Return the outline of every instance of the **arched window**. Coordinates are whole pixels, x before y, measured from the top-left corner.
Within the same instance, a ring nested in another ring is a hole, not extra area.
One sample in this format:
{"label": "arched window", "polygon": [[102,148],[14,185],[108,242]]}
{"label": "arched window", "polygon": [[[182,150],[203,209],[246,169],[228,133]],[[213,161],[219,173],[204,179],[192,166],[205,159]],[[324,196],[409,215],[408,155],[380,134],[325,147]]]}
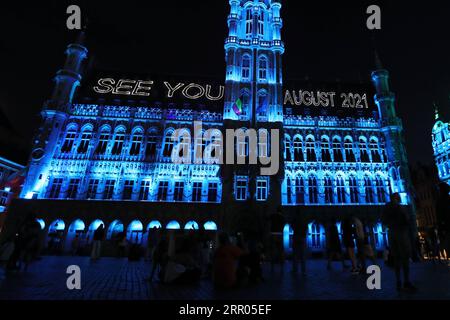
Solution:
{"label": "arched window", "polygon": [[108,240],[112,239],[116,239],[118,235],[124,231],[124,226],[122,222],[118,220],[115,220],[109,225],[107,234],[107,238]]}
{"label": "arched window", "polygon": [[305,202],[305,182],[303,177],[302,176],[298,176],[295,181],[295,187],[296,203],[299,204],[304,204]]}
{"label": "arched window", "polygon": [[251,8],[250,8],[248,9],[247,9],[245,13],[246,13],[246,21],[245,25],[246,29],[246,33],[247,37],[251,37],[253,30],[253,17]]}
{"label": "arched window", "polygon": [[310,175],[308,183],[309,199],[309,203],[313,204],[317,204],[318,202],[318,186],[316,177]]}
{"label": "arched window", "polygon": [[89,145],[93,135],[92,131],[92,127],[88,126],[90,127],[85,128],[81,134],[81,138],[77,151],[80,154],[86,154],[88,150]]}
{"label": "arched window", "polygon": [[129,152],[130,156],[136,156],[140,155],[142,146],[143,138],[142,131],[140,130],[136,130],[132,137],[132,144]]}
{"label": "arched window", "polygon": [[377,163],[378,163],[382,162],[379,148],[378,142],[376,139],[372,138],[370,141],[370,150],[371,154],[372,162]]}
{"label": "arched window", "polygon": [[166,225],[166,229],[171,230],[179,230],[180,228],[180,224],[176,221],[171,221]]}
{"label": "arched window", "polygon": [[365,138],[361,137],[360,136],[359,141],[360,157],[360,161],[364,163],[366,163],[370,162],[370,161],[367,148],[367,141]]}
{"label": "arched window", "polygon": [[287,200],[287,204],[291,204],[292,202],[292,187],[291,183],[292,183],[291,179],[288,177],[287,176],[286,182],[286,186]]}
{"label": "arched window", "polygon": [[142,236],[143,232],[143,224],[138,220],[133,220],[129,225],[127,229],[127,240],[134,244],[138,244],[141,243]]}
{"label": "arched window", "polygon": [[310,223],[308,227],[309,245],[311,249],[315,250],[322,249],[322,242],[324,235],[324,230],[322,226],[320,224],[316,223]]}
{"label": "arched window", "polygon": [[327,176],[324,179],[324,184],[325,198],[325,202],[326,204],[330,204],[334,203],[333,189],[333,185],[331,177]]}
{"label": "arched window", "polygon": [[259,62],[258,66],[259,72],[258,71],[259,79],[260,81],[264,81],[267,80],[267,58],[263,56],[259,58]]}
{"label": "arched window", "polygon": [[261,158],[267,158],[269,155],[269,134],[267,129],[259,129],[258,132],[258,156]]}
{"label": "arched window", "polygon": [[245,91],[242,95],[241,97],[242,101],[242,111],[239,116],[242,117],[244,117],[248,115],[248,111],[250,108],[250,97],[249,93]]}
{"label": "arched window", "polygon": [[333,157],[334,162],[343,162],[343,157],[341,141],[339,138],[335,137],[334,139],[333,137]]}
{"label": "arched window", "polygon": [[166,134],[164,138],[163,153],[163,157],[171,157],[174,146],[174,142],[172,139],[173,130],[167,130]]}
{"label": "arched window", "polygon": [[206,146],[206,142],[204,137],[204,133],[203,131],[195,137],[194,144],[195,148],[194,150],[195,154],[194,155],[195,162],[196,164],[200,164],[204,161],[203,157],[205,150]]}
{"label": "arched window", "polygon": [[294,152],[294,161],[297,162],[302,162],[304,161],[303,146],[303,142],[301,138],[302,137],[297,136],[295,137],[294,138],[293,144]]}
{"label": "arched window", "polygon": [[376,179],[376,189],[378,201],[378,203],[386,203],[387,199],[386,194],[386,189],[384,184],[384,180],[379,176],[377,176]]}
{"label": "arched window", "polygon": [[245,55],[242,60],[241,75],[241,77],[243,81],[249,81],[250,79],[251,71],[250,73],[251,67],[251,61],[249,56],[247,55]]}
{"label": "arched window", "polygon": [[261,10],[261,11],[258,17],[258,34],[259,36],[263,36],[264,34],[264,25],[265,15],[264,11]]}
{"label": "arched window", "polygon": [[325,137],[323,137],[321,143],[321,150],[322,162],[331,162],[331,156],[329,139]]}
{"label": "arched window", "polygon": [[346,160],[346,162],[356,162],[356,159],[354,153],[353,146],[353,142],[351,138],[350,137],[346,137],[344,141],[344,145]]}
{"label": "arched window", "polygon": [[103,127],[105,128],[101,129],[99,139],[95,153],[98,155],[104,155],[106,152],[108,144],[110,137],[110,129],[107,127]]}
{"label": "arched window", "polygon": [[65,137],[64,142],[61,148],[61,152],[66,153],[70,153],[72,150],[77,133],[75,128],[72,128],[68,130]]}
{"label": "arched window", "polygon": [[336,179],[337,199],[338,203],[346,203],[347,201],[346,197],[345,182],[344,178],[340,175],[339,174],[336,178]]}
{"label": "arched window", "polygon": [[350,198],[350,202],[354,204],[358,203],[358,187],[357,180],[355,176],[350,176],[349,179],[349,184]]}
{"label": "arched window", "polygon": [[147,138],[147,143],[145,152],[145,156],[147,161],[153,161],[155,160],[157,147],[158,137],[157,129],[156,128],[152,128],[151,130],[150,128],[149,134]]}
{"label": "arched window", "polygon": [[306,141],[306,145],[307,161],[310,162],[315,162],[317,161],[316,157],[315,148],[315,143],[313,138],[312,137],[308,137]]}
{"label": "arched window", "polygon": [[125,139],[125,130],[122,128],[120,128],[116,130],[114,138],[114,142],[113,146],[112,151],[111,150],[112,155],[119,155],[122,153],[124,141]]}
{"label": "arched window", "polygon": [[288,162],[292,161],[291,148],[291,140],[289,135],[285,135],[284,143],[285,145],[285,158],[287,162]]}
{"label": "arched window", "polygon": [[367,175],[364,179],[364,184],[366,196],[366,203],[374,203],[374,193],[372,181],[370,177],[368,176]]}

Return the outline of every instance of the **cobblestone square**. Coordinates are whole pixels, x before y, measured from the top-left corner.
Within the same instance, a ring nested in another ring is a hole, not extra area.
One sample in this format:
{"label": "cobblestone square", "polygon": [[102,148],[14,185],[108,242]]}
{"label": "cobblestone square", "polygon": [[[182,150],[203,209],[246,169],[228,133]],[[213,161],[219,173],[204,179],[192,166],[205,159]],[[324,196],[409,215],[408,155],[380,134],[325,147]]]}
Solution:
{"label": "cobblestone square", "polygon": [[[145,279],[150,273],[150,262],[130,262],[125,259],[103,258],[95,262],[86,257],[44,257],[33,263],[26,272],[5,272],[1,269],[0,280],[0,300],[7,300],[393,300],[431,299],[445,300],[450,299],[450,268],[443,264],[434,264],[430,262],[414,263],[411,268],[412,279],[419,290],[414,294],[398,293],[395,288],[394,273],[390,268],[382,267],[382,290],[369,291],[366,286],[366,277],[361,275],[351,275],[348,271],[343,272],[340,264],[335,263],[333,270],[327,271],[325,260],[310,260],[307,265],[308,271],[307,276],[291,274],[291,265],[287,262],[282,273],[277,267],[272,274],[268,265],[264,267],[265,282],[257,286],[238,289],[226,292],[220,292],[214,289],[209,279],[202,280],[197,286],[183,286],[165,285],[158,282],[149,283]],[[66,270],[69,265],[78,265],[81,269],[81,290],[68,290],[66,286],[67,275]]]}

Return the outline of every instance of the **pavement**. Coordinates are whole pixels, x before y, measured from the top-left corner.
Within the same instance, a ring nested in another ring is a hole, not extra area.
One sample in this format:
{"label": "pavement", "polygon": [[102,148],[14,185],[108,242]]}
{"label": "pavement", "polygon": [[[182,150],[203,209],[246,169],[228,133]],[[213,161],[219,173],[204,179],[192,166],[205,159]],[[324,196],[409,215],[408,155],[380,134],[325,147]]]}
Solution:
{"label": "pavement", "polygon": [[[145,280],[149,275],[151,263],[142,261],[130,262],[126,259],[106,258],[93,262],[87,257],[53,257],[47,256],[31,264],[27,271],[9,272],[0,269],[0,300],[234,300],[406,300],[450,300],[450,267],[446,264],[429,262],[413,263],[411,267],[411,278],[419,290],[415,293],[398,293],[395,287],[395,279],[393,270],[382,266],[381,275],[381,290],[368,290],[366,283],[367,275],[351,275],[348,270],[344,272],[341,265],[336,262],[331,271],[327,270],[325,260],[311,260],[307,262],[307,275],[292,275],[291,264],[287,261],[282,270],[279,265],[272,273],[268,265],[263,266],[265,282],[258,285],[227,291],[217,291],[213,286],[211,280],[205,279],[193,286],[164,285],[156,281],[151,283]],[[66,283],[67,279],[70,275],[65,272],[70,265],[79,265],[81,272],[81,290],[68,290]]]}

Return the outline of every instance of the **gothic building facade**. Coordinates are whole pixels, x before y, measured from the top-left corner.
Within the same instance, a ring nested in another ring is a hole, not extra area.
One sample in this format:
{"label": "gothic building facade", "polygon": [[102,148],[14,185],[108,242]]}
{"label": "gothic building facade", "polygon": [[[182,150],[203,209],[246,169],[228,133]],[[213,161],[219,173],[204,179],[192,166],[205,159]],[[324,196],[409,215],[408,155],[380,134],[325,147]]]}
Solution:
{"label": "gothic building facade", "polygon": [[[160,101],[146,100],[153,92],[156,80],[149,78],[121,78],[103,77],[92,85],[87,84],[90,70],[82,71],[89,50],[82,39],[68,46],[66,64],[56,75],[54,92],[42,109],[42,124],[35,140],[21,199],[16,201],[8,222],[12,228],[24,212],[34,212],[47,233],[61,232],[68,243],[75,233],[82,233],[89,242],[93,230],[102,223],[106,225],[108,239],[118,232],[127,232],[129,239],[142,240],[154,226],[170,229],[196,229],[202,226],[207,230],[244,231],[257,236],[267,232],[267,216],[280,208],[286,218],[285,245],[289,250],[292,231],[291,222],[300,217],[309,222],[308,245],[314,251],[322,251],[325,246],[325,228],[332,218],[341,219],[354,215],[365,221],[374,244],[381,249],[386,243],[386,235],[378,217],[391,192],[398,192],[415,222],[407,160],[402,135],[402,124],[395,111],[395,97],[389,86],[389,74],[377,59],[377,69],[370,74],[374,91],[358,88],[358,93],[350,93],[337,84],[315,86],[310,84],[290,90],[284,81],[282,58],[285,48],[280,34],[283,25],[280,0],[230,0],[229,34],[225,41],[225,81],[224,86],[182,81],[160,83],[167,93]],[[262,170],[268,162],[248,163],[252,154],[262,159],[279,159],[276,174],[263,175]],[[191,153],[193,163],[174,163],[172,155],[186,146]],[[244,164],[221,163],[218,159],[227,157],[230,150],[247,160]],[[226,139],[224,132],[241,129],[245,134],[243,139]],[[99,96],[112,98],[88,99],[78,87],[87,88]],[[254,129],[259,138],[257,147],[250,149],[250,129]],[[189,139],[175,140],[171,137],[175,131],[184,132]],[[172,100],[179,93],[181,100]]]}
{"label": "gothic building facade", "polygon": [[438,171],[439,179],[443,182],[450,184],[450,125],[448,122],[444,122],[440,117],[438,109],[436,107],[436,116],[435,118],[436,122],[433,128],[432,133],[432,143],[434,154],[435,161]]}

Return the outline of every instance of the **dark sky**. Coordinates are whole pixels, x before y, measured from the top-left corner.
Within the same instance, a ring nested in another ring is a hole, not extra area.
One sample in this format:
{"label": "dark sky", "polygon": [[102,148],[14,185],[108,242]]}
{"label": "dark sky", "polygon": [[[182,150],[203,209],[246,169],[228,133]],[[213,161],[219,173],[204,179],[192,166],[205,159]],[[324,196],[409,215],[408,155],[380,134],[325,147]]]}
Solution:
{"label": "dark sky", "polygon": [[[37,116],[45,100],[50,97],[53,75],[63,65],[65,46],[76,37],[75,33],[66,29],[66,7],[71,4],[80,4],[84,17],[89,17],[88,48],[96,66],[130,72],[205,75],[224,78],[224,39],[227,34],[226,18],[229,12],[227,0],[177,1],[138,1],[130,0],[118,2],[106,1],[47,0],[25,4],[20,1],[10,4],[0,3],[0,104],[18,133],[28,142],[39,123]],[[391,87],[398,97],[398,115],[403,119],[408,153],[412,163],[419,161],[427,163],[432,162],[431,131],[434,121],[432,102],[438,102],[446,118],[450,118],[450,46],[449,42],[450,24],[450,3],[446,1],[430,1],[414,4],[410,1],[321,1],[285,0],[282,11],[284,21],[283,36],[286,46],[284,61],[285,78],[309,78],[320,81],[337,80],[352,82],[369,79],[374,63],[371,34],[366,28],[366,7],[371,4],[379,4],[382,9],[382,30],[377,32],[378,50],[385,66],[391,72]]]}

